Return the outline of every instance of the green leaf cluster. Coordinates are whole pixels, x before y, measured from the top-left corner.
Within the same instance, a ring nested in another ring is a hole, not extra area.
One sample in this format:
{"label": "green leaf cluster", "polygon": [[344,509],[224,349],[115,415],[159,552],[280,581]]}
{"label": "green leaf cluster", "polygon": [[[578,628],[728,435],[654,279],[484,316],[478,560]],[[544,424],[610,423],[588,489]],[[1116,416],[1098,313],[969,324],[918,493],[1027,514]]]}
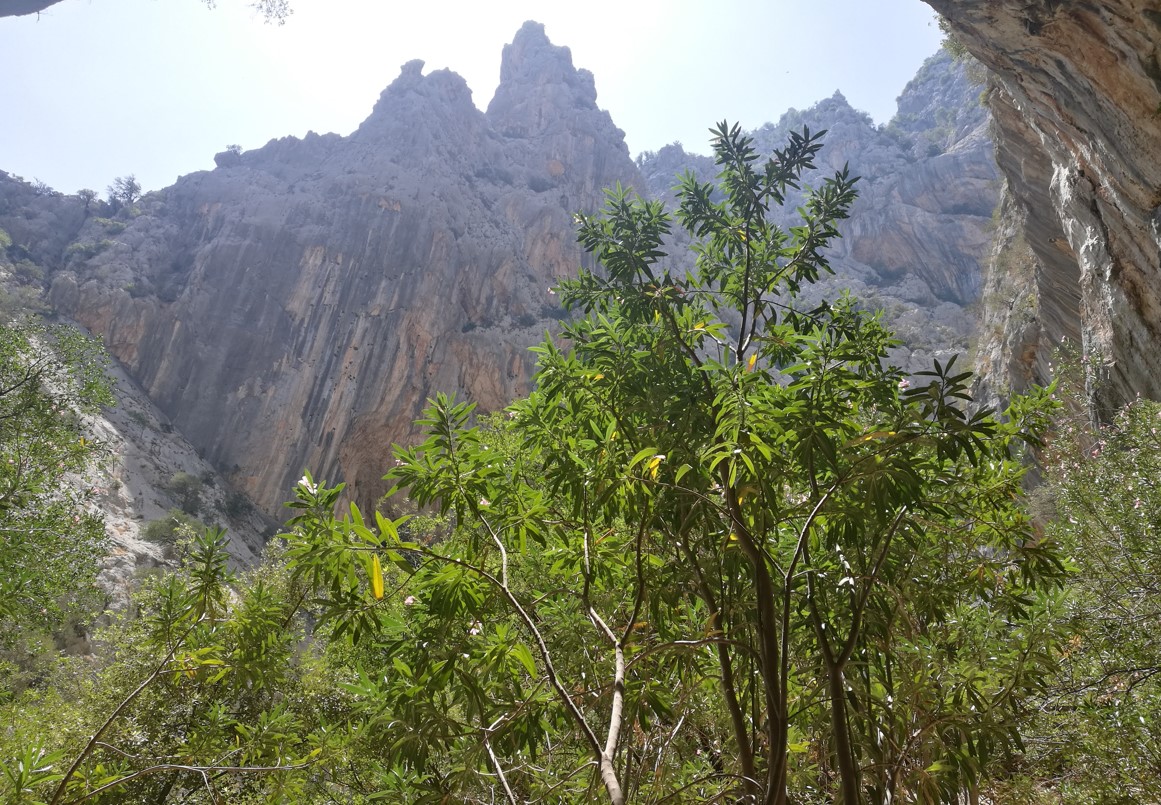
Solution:
{"label": "green leaf cluster", "polygon": [[[305,474],[294,490],[293,515],[268,564],[244,579],[233,578],[217,531],[177,545],[182,571],[149,582],[131,616],[105,634],[114,651],[94,674],[63,666],[54,685],[24,694],[0,753],[9,797],[129,802],[670,802],[855,803],[963,801],[994,790],[1022,752],[1027,709],[1041,700],[1056,659],[1064,560],[1053,536],[1035,528],[1020,504],[1028,447],[1039,447],[1054,406],[1046,390],[1015,399],[1003,416],[976,409],[955,359],[908,378],[886,361],[893,339],[880,320],[847,296],[807,307],[798,294],[820,276],[855,194],[856,179],[845,169],[800,194],[801,173],[814,167],[823,134],[802,130],[766,157],[733,125],[714,130],[717,184],[682,178],[675,213],[614,188],[601,215],[578,216],[579,239],[602,266],[562,285],[559,296],[572,314],[559,337],[537,346],[536,391],[493,417],[478,417],[471,403],[438,394],[423,415],[424,440],[395,450],[392,493],[369,515],[344,499],[344,490]],[[696,265],[673,269],[666,251],[678,228],[695,243]],[[775,225],[771,210],[802,195],[795,225]]]}
{"label": "green leaf cluster", "polygon": [[1139,399],[1126,406],[1109,423],[1096,427],[1085,417],[1079,367],[1066,357],[1061,367],[1061,394],[1073,415],[1061,419],[1043,459],[1044,486],[1039,498],[1048,532],[1063,545],[1073,563],[1074,577],[1054,612],[1064,637],[1059,649],[1059,667],[1032,709],[1025,758],[1006,800],[1016,802],[1066,801],[1075,803],[1148,802],[1161,800],[1161,725],[1156,717],[1161,707],[1161,559],[1156,538],[1161,521],[1161,404]]}

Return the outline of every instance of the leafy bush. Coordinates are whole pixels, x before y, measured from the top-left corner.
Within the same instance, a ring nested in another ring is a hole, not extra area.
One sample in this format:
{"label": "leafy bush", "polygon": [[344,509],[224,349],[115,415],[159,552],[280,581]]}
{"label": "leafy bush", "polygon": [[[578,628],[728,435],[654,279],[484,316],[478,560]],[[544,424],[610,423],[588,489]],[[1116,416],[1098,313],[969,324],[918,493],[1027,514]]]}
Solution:
{"label": "leafy bush", "polygon": [[225,498],[223,512],[231,517],[239,517],[248,513],[254,507],[249,498],[243,493],[237,490],[229,492]]}
{"label": "leafy bush", "polygon": [[561,286],[561,300],[583,316],[564,328],[563,342],[539,345],[535,391],[485,428],[473,423],[472,406],[439,394],[424,414],[425,442],[397,452],[391,477],[408,496],[398,507],[432,507],[451,516],[455,531],[435,544],[400,536],[400,521],[334,513],[342,491],[302,478],[287,553],[297,577],[310,582],[325,637],[373,658],[350,689],[397,736],[380,761],[414,774],[381,781],[394,801],[488,799],[480,779],[499,779],[510,800],[601,801],[956,801],[1018,745],[1019,716],[1047,669],[1045,607],[1064,572],[1054,544],[1033,538],[1031,523],[1018,506],[1024,444],[1037,442],[1050,407],[1043,393],[1015,400],[1005,419],[968,411],[970,374],[937,363],[914,388],[883,360],[894,339],[849,297],[817,308],[801,306],[797,292],[828,269],[823,257],[854,197],[853,179],[842,170],[806,194],[799,225],[783,230],[767,214],[814,164],[821,136],[798,132],[762,162],[748,139],[724,124],[715,132],[721,189],[684,179],[677,221],[697,243],[696,271],[669,272],[663,248],[674,224],[662,204],[611,190],[602,215],[580,217],[580,241],[604,266]]}
{"label": "leafy bush", "polygon": [[201,494],[204,484],[202,479],[198,477],[180,470],[173,474],[166,483],[165,487],[175,498],[184,512],[190,515],[196,515],[201,505]]}
{"label": "leafy bush", "polygon": [[76,256],[82,259],[89,259],[99,254],[114,245],[114,241],[107,239],[85,243],[74,243],[67,247],[65,251],[66,258]]}
{"label": "leafy bush", "polygon": [[1026,742],[1025,777],[1031,783],[1049,780],[1058,800],[1081,804],[1161,801],[1161,721],[1161,597],[1161,483],[1161,403],[1139,399],[1126,406],[1111,422],[1094,429],[1088,419],[1079,369],[1065,361],[1061,393],[1075,414],[1060,421],[1053,444],[1044,457],[1043,515],[1051,518],[1047,532],[1065,546],[1074,564],[1074,577],[1056,613],[1065,636],[1059,651],[1059,672],[1048,680],[1043,698],[1031,711],[1035,718]]}
{"label": "leafy bush", "polygon": [[36,642],[68,621],[88,619],[100,598],[94,583],[106,542],[103,521],[85,506],[84,495],[68,482],[68,474],[83,472],[104,453],[85,428],[82,415],[91,414],[112,401],[102,352],[95,342],[66,327],[49,327],[31,319],[0,325],[0,646]]}
{"label": "leafy bush", "polygon": [[534,174],[528,177],[527,182],[529,188],[537,193],[547,192],[556,186],[554,181],[548,177]]}
{"label": "leafy bush", "polygon": [[108,234],[115,235],[119,234],[124,231],[127,226],[127,222],[109,218],[95,218],[94,221],[104,229]]}
{"label": "leafy bush", "polygon": [[165,517],[148,522],[142,530],[142,538],[153,543],[171,546],[176,544],[180,537],[205,531],[207,525],[179,508],[172,508]]}

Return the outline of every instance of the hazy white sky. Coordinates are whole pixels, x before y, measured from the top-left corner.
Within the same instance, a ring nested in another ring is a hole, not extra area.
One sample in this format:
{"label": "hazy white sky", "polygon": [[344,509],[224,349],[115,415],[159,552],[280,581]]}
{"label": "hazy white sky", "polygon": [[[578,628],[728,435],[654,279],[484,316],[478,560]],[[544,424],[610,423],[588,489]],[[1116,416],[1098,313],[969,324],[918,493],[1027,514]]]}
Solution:
{"label": "hazy white sky", "polygon": [[284,27],[265,25],[242,0],[220,0],[212,11],[200,0],[65,0],[38,16],[0,20],[0,169],[71,192],[86,186],[102,192],[115,176],[135,173],[147,190],[169,185],[181,174],[213,167],[212,154],[235,142],[250,150],[285,134],[351,132],[369,113],[379,94],[408,59],[424,58],[427,70],[448,67],[465,77],[478,107],[485,108],[498,82],[501,50],[527,18],[542,21],[552,42],[571,47],[574,63],[595,73],[599,104],[624,131],[632,154],[679,140],[690,150],[706,152],[707,128],[724,118],[753,127],[841,90],[852,104],[884,123],[894,112],[895,98],[922,62],[938,48],[940,35],[929,7],[917,0],[592,0],[569,3],[526,0],[398,2],[391,0],[291,0],[294,12]]}

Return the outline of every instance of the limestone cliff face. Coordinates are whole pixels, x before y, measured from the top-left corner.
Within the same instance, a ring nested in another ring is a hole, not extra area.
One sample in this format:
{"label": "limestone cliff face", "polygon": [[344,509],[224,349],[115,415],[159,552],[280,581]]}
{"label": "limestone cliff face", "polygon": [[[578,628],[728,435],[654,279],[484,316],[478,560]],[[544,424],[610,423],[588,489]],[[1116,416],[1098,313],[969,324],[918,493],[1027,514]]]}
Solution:
{"label": "limestone cliff face", "polygon": [[[812,185],[847,165],[858,180],[859,197],[848,220],[839,225],[844,236],[827,255],[836,274],[803,291],[807,300],[832,299],[849,289],[870,307],[881,309],[905,343],[891,358],[908,371],[929,370],[933,356],[943,361],[967,349],[976,331],[976,317],[967,309],[980,298],[984,263],[989,253],[1000,182],[987,132],[988,115],[979,103],[980,87],[967,77],[968,66],[941,52],[930,59],[900,95],[897,115],[886,127],[876,127],[868,116],[853,109],[839,92],[807,110],[786,112],[777,124],[768,124],[751,133],[763,154],[783,146],[790,130],[826,131],[816,170],[805,178]],[[675,173],[691,169],[705,181],[717,172],[709,158],[686,154],[680,145],[671,145],[638,161],[652,191],[658,198],[667,195]],[[793,211],[804,198],[800,192],[791,196],[784,210]],[[776,211],[788,224],[792,216]]]}
{"label": "limestone cliff face", "polygon": [[[592,76],[573,67],[568,49],[550,44],[541,26],[528,22],[504,51],[501,85],[486,114],[475,108],[464,80],[445,70],[423,75],[421,62],[411,62],[383,93],[369,118],[351,135],[280,139],[252,152],[219,154],[217,170],[193,174],[142,201],[139,214],[92,258],[78,253],[52,278],[51,301],[97,334],[186,437],[267,512],[276,513],[305,467],[331,481],[347,481],[362,499],[374,498],[390,459],[390,445],[414,438],[413,421],[436,391],[458,392],[490,410],[526,390],[533,362],[527,350],[562,313],[548,287],[573,272],[583,259],[572,232],[571,211],[596,209],[607,184],[640,182],[620,131],[597,105]],[[81,241],[107,238],[97,222],[88,223]]]}
{"label": "limestone cliff face", "polygon": [[[993,72],[990,106],[994,115],[998,162],[1007,179],[1023,238],[1034,262],[1038,311],[1034,321],[1016,321],[1029,354],[1017,361],[1006,355],[1004,361],[1018,368],[1015,384],[1044,380],[1048,362],[1042,346],[1075,337],[1097,367],[1091,400],[1101,416],[1137,393],[1161,400],[1161,158],[1161,7],[1153,0],[1108,0],[1104,2],[1014,2],[1010,0],[926,0],[950,22],[958,40]],[[1000,356],[1002,335],[992,351]]]}

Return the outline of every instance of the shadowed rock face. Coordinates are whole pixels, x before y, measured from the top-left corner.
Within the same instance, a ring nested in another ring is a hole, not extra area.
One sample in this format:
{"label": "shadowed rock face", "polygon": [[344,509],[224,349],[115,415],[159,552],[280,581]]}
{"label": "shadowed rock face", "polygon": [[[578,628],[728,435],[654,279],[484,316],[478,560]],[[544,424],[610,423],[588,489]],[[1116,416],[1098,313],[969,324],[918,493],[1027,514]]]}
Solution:
{"label": "shadowed rock face", "polygon": [[[504,51],[501,85],[486,114],[475,108],[464,80],[447,70],[424,75],[421,62],[411,62],[382,94],[369,118],[349,138],[332,135],[285,138],[244,154],[220,153],[217,170],[189,175],[140,203],[141,213],[98,254],[84,261],[77,255],[52,279],[51,302],[95,332],[188,439],[266,511],[276,513],[305,467],[331,481],[347,481],[363,501],[378,495],[393,443],[410,441],[426,399],[439,391],[456,392],[494,410],[526,390],[533,362],[527,350],[562,314],[548,286],[574,272],[583,259],[572,231],[571,212],[598,208],[605,185],[640,182],[620,131],[598,107],[591,74],[574,69],[568,49],[551,45],[539,24],[527,23]],[[90,221],[81,240],[107,237]]]}
{"label": "shadowed rock face", "polygon": [[951,25],[961,43],[994,72],[990,104],[996,121],[997,156],[1022,221],[1023,235],[1035,261],[1040,335],[1030,333],[1028,320],[1017,321],[1029,354],[1015,364],[1014,385],[1045,379],[1047,359],[1036,353],[1064,338],[1078,338],[1086,355],[1100,364],[1091,399],[1099,416],[1138,393],[1161,400],[1161,158],[1161,10],[1153,0],[1109,0],[1105,2],[1014,2],[1010,0],[927,0]]}

